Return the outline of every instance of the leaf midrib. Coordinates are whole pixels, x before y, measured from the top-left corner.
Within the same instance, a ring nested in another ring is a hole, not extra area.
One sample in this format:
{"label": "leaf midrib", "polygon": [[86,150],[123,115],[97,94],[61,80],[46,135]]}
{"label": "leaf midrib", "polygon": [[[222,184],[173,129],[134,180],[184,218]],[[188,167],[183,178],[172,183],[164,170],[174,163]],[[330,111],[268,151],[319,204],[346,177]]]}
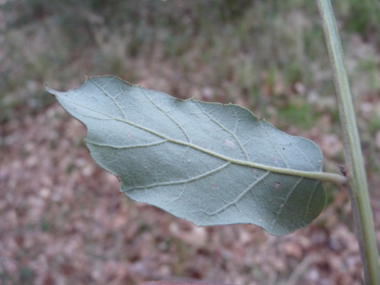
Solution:
{"label": "leaf midrib", "polygon": [[[55,94],[58,98],[71,104],[98,114],[108,117],[113,120],[125,123],[132,126],[150,133],[159,137],[169,142],[180,145],[186,146],[210,155],[221,159],[234,164],[244,166],[265,170],[274,173],[297,176],[312,179],[335,183],[336,184],[342,184],[346,183],[347,179],[340,175],[334,173],[330,173],[311,171],[306,171],[287,168],[275,167],[249,161],[245,161],[232,158],[212,151],[191,143],[178,140],[168,137],[148,128],[142,126],[126,120],[114,117],[106,113],[101,112],[87,107],[79,104],[70,100],[65,99],[62,95]],[[86,116],[95,119],[102,120],[97,118],[81,114],[81,116]]]}

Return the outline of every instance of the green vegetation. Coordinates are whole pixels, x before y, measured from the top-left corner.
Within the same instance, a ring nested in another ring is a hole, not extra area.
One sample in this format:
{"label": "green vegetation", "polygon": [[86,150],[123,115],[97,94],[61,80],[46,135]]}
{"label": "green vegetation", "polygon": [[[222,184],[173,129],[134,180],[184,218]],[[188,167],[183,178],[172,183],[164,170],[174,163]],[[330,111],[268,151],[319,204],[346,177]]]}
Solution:
{"label": "green vegetation", "polygon": [[[7,90],[1,104],[1,121],[13,116],[22,116],[23,106],[34,111],[51,102],[51,98],[44,97],[40,87],[45,82],[56,82],[59,88],[63,82],[72,82],[69,86],[75,86],[83,75],[114,74],[132,80],[140,80],[148,76],[142,71],[149,67],[158,74],[166,74],[161,78],[163,91],[185,98],[193,96],[192,82],[198,86],[212,89],[221,102],[237,101],[242,93],[251,96],[281,92],[289,97],[295,93],[292,86],[301,81],[306,87],[305,92],[313,91],[319,94],[330,94],[331,90],[327,84],[329,69],[317,8],[304,0],[282,1],[239,1],[239,4],[224,0],[194,1],[115,1],[105,4],[101,1],[87,0],[79,4],[69,0],[56,2],[36,0],[8,1],[3,4],[1,12],[6,20],[1,41],[8,43],[3,53],[0,86],[2,90]],[[363,1],[352,1],[336,2],[337,17],[343,20],[343,26],[357,26],[354,31],[370,38],[378,29],[376,11],[370,4],[362,5]],[[259,99],[254,98],[247,103],[256,113],[272,103],[270,98]],[[359,5],[360,13],[370,20],[364,21],[353,12]],[[372,62],[369,54],[359,61],[359,65]],[[141,62],[140,58],[147,59],[151,62],[164,63],[163,71],[155,63]],[[267,82],[275,70],[275,82]],[[379,92],[380,86],[371,86],[373,92]],[[343,33],[344,46],[348,38]]]}

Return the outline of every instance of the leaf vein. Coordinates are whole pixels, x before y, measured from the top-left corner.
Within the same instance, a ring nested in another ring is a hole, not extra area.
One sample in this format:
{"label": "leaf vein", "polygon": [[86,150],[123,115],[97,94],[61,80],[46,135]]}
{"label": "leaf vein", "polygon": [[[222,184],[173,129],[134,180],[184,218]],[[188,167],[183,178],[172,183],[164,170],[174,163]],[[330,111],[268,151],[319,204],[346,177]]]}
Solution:
{"label": "leaf vein", "polygon": [[164,110],[160,107],[153,101],[151,99],[145,92],[143,88],[141,86],[140,88],[141,90],[144,95],[151,103],[153,105],[166,115],[169,119],[179,127],[186,137],[188,142],[191,142],[191,140],[189,136],[182,126],[173,118]]}
{"label": "leaf vein", "polygon": [[158,142],[153,143],[136,145],[124,146],[117,146],[106,144],[99,143],[91,141],[87,139],[86,138],[86,143],[100,147],[106,147],[116,149],[127,149],[143,147],[148,147],[162,144],[166,142],[167,142],[167,140],[163,140]]}
{"label": "leaf vein", "polygon": [[236,197],[236,199],[230,202],[216,211],[212,212],[213,213],[208,213],[208,215],[212,216],[217,214],[223,211],[232,205],[234,205],[238,202],[254,187],[264,180],[270,173],[268,170],[266,173],[249,186],[241,193]]}
{"label": "leaf vein", "polygon": [[306,208],[305,214],[303,216],[303,221],[305,221],[306,217],[308,214],[310,207],[310,205],[313,199],[311,198],[314,196],[315,192],[316,191],[318,187],[321,182],[321,181],[316,180],[315,186],[310,196],[309,197],[307,204],[305,210]]}
{"label": "leaf vein", "polygon": [[132,190],[145,189],[164,186],[169,186],[188,183],[204,178],[220,171],[230,165],[230,161],[212,170],[192,178],[186,179],[184,180],[167,182],[150,184],[150,185],[135,186],[132,188],[126,189],[125,192],[128,191]]}
{"label": "leaf vein", "polygon": [[119,121],[130,125],[150,133],[166,140],[173,143],[190,147],[197,150],[215,157],[219,158],[237,165],[240,165],[252,167],[276,173],[298,176],[307,178],[333,182],[333,183],[340,184],[346,183],[347,179],[340,175],[332,173],[328,173],[311,171],[306,171],[288,168],[284,168],[266,165],[250,161],[244,161],[225,156],[207,149],[203,148],[192,143],[185,142],[173,139],[147,128],[120,118],[114,117],[108,114],[95,110],[91,109],[87,107],[61,97],[61,99],[72,104],[91,111],[94,112],[98,112],[98,113],[116,121]]}
{"label": "leaf vein", "polygon": [[259,123],[260,127],[264,130],[267,135],[270,142],[273,148],[279,156],[283,162],[286,166],[288,168],[290,168],[287,162],[277,148],[275,144],[274,144],[270,134],[269,133],[266,128],[262,126],[262,122]]}
{"label": "leaf vein", "polygon": [[292,195],[295,189],[296,189],[303,179],[301,176],[298,180],[290,190],[288,190],[287,196],[286,196],[284,201],[281,205],[277,214],[271,225],[271,227],[270,229],[272,230],[274,226],[278,221],[279,218],[281,214],[283,209],[285,208],[287,203],[289,199]]}
{"label": "leaf vein", "polygon": [[297,143],[296,145],[297,147],[300,152],[305,159],[312,168],[316,171],[320,171],[321,169],[320,170],[316,169],[309,159],[298,145]]}
{"label": "leaf vein", "polygon": [[250,161],[250,157],[249,157],[248,153],[242,144],[239,139],[234,132],[232,132],[221,124],[221,123],[214,119],[209,113],[205,112],[201,106],[196,102],[194,101],[198,107],[209,119],[220,127],[231,135],[232,135],[235,140],[238,144],[243,153],[246,158],[247,161]]}
{"label": "leaf vein", "polygon": [[93,80],[91,79],[88,80],[91,82],[101,90],[105,95],[111,99],[120,111],[123,116],[124,119],[126,119],[126,115],[124,111],[115,99],[115,98],[108,94],[103,88],[104,87],[102,87]]}

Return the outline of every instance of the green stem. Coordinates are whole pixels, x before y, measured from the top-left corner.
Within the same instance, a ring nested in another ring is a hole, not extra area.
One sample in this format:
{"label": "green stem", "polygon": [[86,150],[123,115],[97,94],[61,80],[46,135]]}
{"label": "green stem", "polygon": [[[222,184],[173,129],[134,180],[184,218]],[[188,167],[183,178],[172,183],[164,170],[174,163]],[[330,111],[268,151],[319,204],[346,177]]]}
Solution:
{"label": "green stem", "polygon": [[379,255],[375,235],[373,218],[370,204],[368,187],[361,149],[360,141],[348,78],[344,63],[342,50],[340,41],[330,0],[318,0],[318,4],[321,16],[334,77],[335,86],[337,91],[340,116],[342,125],[345,147],[345,153],[348,172],[348,177],[351,178],[350,183],[352,190],[348,188],[355,220],[355,225],[361,254],[366,284],[380,284],[380,278]]}

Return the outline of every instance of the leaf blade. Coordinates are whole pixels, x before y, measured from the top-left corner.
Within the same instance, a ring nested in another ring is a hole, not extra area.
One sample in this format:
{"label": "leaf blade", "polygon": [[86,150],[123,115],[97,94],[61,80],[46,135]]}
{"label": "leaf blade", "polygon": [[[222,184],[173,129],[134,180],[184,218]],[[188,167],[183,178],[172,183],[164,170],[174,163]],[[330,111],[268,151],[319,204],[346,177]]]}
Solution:
{"label": "leaf blade", "polygon": [[[290,136],[276,129],[270,124],[255,117],[250,111],[235,105],[224,105],[216,103],[207,103],[191,100],[182,101],[163,93],[154,91],[131,85],[115,77],[107,76],[88,79],[82,87],[66,92],[57,92],[48,88],[49,93],[54,94],[63,107],[87,126],[88,132],[86,141],[93,157],[101,166],[120,178],[122,191],[135,200],[152,204],[180,217],[187,219],[198,225],[245,223],[257,224],[273,234],[279,235],[288,233],[311,222],[324,207],[326,198],[321,182],[306,175],[319,176],[322,172],[322,155],[318,147],[311,141],[301,138]],[[299,174],[306,173],[305,176],[294,175],[294,170]]]}

